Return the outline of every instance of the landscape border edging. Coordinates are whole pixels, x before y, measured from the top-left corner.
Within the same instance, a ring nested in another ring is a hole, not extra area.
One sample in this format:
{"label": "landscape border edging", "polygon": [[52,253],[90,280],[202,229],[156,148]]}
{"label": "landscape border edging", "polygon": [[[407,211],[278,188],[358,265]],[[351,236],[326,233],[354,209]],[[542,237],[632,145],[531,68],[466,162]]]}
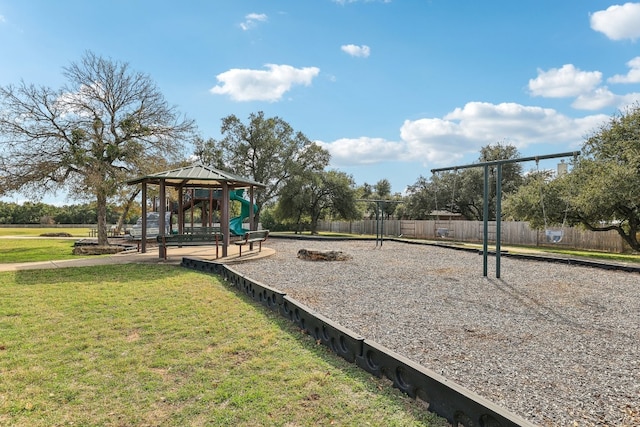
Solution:
{"label": "landscape border edging", "polygon": [[456,383],[371,340],[366,339],[334,322],[278,290],[251,279],[237,272],[225,264],[209,261],[184,257],[180,265],[193,270],[218,275],[231,285],[251,298],[293,322],[302,330],[343,358],[375,376],[389,379],[395,387],[412,398],[417,398],[428,403],[428,410],[437,414],[457,426],[472,427],[536,427],[532,423],[487,400]]}

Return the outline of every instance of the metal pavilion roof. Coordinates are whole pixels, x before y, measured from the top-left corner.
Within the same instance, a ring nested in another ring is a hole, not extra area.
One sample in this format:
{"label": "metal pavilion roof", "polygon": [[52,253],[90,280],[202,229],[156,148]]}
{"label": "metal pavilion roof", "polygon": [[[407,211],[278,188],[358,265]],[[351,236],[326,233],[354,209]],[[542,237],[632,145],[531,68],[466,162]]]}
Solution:
{"label": "metal pavilion roof", "polygon": [[176,187],[221,187],[225,181],[230,188],[266,187],[266,185],[240,176],[232,173],[200,164],[194,164],[194,165],[161,172],[137,178],[127,181],[127,184],[132,185],[145,182],[149,184],[159,184],[163,180],[166,185]]}

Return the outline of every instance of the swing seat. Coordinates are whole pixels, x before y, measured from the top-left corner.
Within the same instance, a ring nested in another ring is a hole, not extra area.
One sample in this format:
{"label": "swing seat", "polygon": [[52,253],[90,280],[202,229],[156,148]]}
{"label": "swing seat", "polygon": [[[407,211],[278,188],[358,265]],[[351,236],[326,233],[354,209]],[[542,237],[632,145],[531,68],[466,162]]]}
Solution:
{"label": "swing seat", "polygon": [[449,229],[447,228],[437,228],[436,233],[438,238],[445,238],[449,236]]}
{"label": "swing seat", "polygon": [[554,230],[547,229],[545,232],[547,242],[555,243],[559,243],[562,239],[564,234],[562,230]]}

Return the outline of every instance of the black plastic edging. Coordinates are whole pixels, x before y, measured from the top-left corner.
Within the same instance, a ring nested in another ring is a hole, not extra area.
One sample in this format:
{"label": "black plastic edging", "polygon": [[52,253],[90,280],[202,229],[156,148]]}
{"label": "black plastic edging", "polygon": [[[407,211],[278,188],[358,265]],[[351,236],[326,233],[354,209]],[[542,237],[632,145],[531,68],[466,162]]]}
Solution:
{"label": "black plastic edging", "polygon": [[429,404],[428,410],[437,414],[457,426],[466,427],[535,427],[535,425],[428,369],[372,341],[366,339],[323,316],[283,293],[240,274],[226,265],[208,261],[183,258],[181,266],[194,270],[209,272],[222,276],[224,280],[253,299],[275,311],[279,312],[318,341],[328,347],[337,354],[375,376],[391,380],[394,386],[411,397],[420,399]]}
{"label": "black plastic edging", "polygon": [[356,365],[380,378],[386,378],[392,381],[393,385],[411,397],[416,398],[428,403],[428,409],[445,418],[456,426],[532,426],[535,425],[510,413],[506,410],[457,384],[395,352],[379,344],[365,339],[363,343],[363,351],[361,356],[357,358]]}
{"label": "black plastic edging", "polygon": [[[618,263],[608,263],[600,261],[595,261],[586,259],[534,254],[514,253],[510,253],[505,251],[501,251],[501,256],[510,258],[534,261],[554,263],[581,266],[602,269],[612,271],[619,271],[636,273],[640,273],[640,266],[636,266]],[[415,245],[432,246],[459,251],[474,252],[482,254],[482,250],[477,248],[465,247],[449,243],[443,243],[404,239],[390,238],[387,240],[403,243]],[[488,255],[495,256],[495,250]]]}

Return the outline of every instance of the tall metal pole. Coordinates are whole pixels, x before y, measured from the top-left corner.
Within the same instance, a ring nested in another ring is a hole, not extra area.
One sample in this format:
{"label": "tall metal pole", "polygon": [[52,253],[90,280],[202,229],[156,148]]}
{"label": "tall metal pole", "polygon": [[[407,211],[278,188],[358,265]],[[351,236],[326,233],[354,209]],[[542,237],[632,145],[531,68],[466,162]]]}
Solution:
{"label": "tall metal pole", "polygon": [[380,247],[382,248],[383,243],[384,227],[384,208],[382,202],[377,202],[380,203]]}
{"label": "tall metal pole", "polygon": [[488,273],[488,228],[489,206],[488,200],[489,192],[489,172],[488,165],[484,166],[483,207],[483,273],[483,277],[487,277]]}
{"label": "tall metal pole", "polygon": [[502,178],[502,164],[497,164],[496,191],[496,257],[496,278],[500,278],[501,258],[501,204],[502,184],[501,186]]}
{"label": "tall metal pole", "polygon": [[379,229],[379,204],[380,203],[376,202],[376,247],[378,246],[379,234],[380,234]]}

